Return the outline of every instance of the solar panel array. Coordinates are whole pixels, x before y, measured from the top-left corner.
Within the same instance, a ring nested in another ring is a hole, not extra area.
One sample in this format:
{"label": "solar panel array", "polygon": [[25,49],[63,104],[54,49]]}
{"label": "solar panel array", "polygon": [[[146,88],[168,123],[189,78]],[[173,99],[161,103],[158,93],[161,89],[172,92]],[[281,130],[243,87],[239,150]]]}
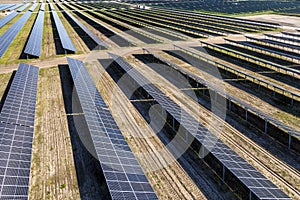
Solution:
{"label": "solar panel array", "polygon": [[0,20],[0,28],[1,28],[5,25],[15,17],[18,15],[18,12],[14,12],[10,14],[1,19]]}
{"label": "solar panel array", "polygon": [[300,34],[293,33],[287,32],[280,32],[284,35],[291,36],[296,38],[300,38]]}
{"label": "solar panel array", "polygon": [[31,32],[30,36],[24,51],[25,54],[34,56],[39,57],[41,52],[42,44],[43,29],[44,23],[44,11],[39,11],[39,12],[34,25]]}
{"label": "solar panel array", "polygon": [[265,46],[275,46],[279,48],[288,49],[292,50],[292,52],[295,50],[300,50],[300,46],[295,45],[281,42],[276,41],[268,39],[260,39],[248,36],[245,36],[247,40],[251,41],[265,44]]}
{"label": "solar panel array", "polygon": [[30,4],[31,3],[28,3],[26,4],[17,10],[17,12],[21,12],[25,10]]}
{"label": "solar panel array", "polygon": [[[194,136],[196,140],[200,142],[205,148],[209,150],[214,157],[221,162],[223,166],[242,182],[254,195],[261,199],[291,199],[270,181],[243,159],[208,130],[171,99],[167,96],[154,85],[151,83],[141,74],[129,64],[120,57],[113,54],[109,54],[123,69],[127,74],[131,77],[141,86],[171,115],[190,133]],[[197,130],[195,134],[195,130]]]}
{"label": "solar panel array", "polygon": [[27,21],[30,16],[31,16],[32,12],[28,11],[22,16],[22,17],[17,20],[5,33],[1,35],[0,40],[0,47],[1,45],[0,52],[0,58],[1,58],[8,48],[21,29]]}
{"label": "solar panel array", "polygon": [[287,58],[292,61],[298,63],[300,62],[300,57],[285,53],[274,50],[273,50],[266,48],[251,44],[250,43],[240,42],[225,38],[224,40],[230,43],[245,47],[245,48],[253,50],[253,51],[258,50],[261,52],[265,52],[265,54],[269,55],[276,54],[274,55],[278,55],[282,58],[283,57]]}
{"label": "solar panel array", "polygon": [[63,8],[58,4],[57,5],[62,8],[67,15],[84,31],[96,44],[104,48],[108,48],[108,46],[105,42],[101,40],[85,26],[77,19],[71,14]]}
{"label": "solar panel array", "polygon": [[263,34],[267,37],[265,38],[270,38],[275,39],[281,41],[295,43],[300,44],[300,39],[297,39],[289,37],[285,37],[276,35],[268,34]]}
{"label": "solar panel array", "polygon": [[110,194],[112,199],[122,199],[126,200],[137,199],[145,200],[150,199],[157,199],[156,195],[148,181],[142,169],[127,143],[125,139],[120,131],[109,110],[101,96],[84,66],[83,62],[71,58],[67,58],[72,77],[79,99],[94,145]]}
{"label": "solar panel array", "polygon": [[16,4],[4,4],[0,5],[0,11],[5,10],[15,5]]}
{"label": "solar panel array", "polygon": [[17,4],[9,8],[9,10],[14,10],[18,8],[24,4]]}
{"label": "solar panel array", "polygon": [[[229,100],[233,102],[237,102],[239,105],[243,106],[246,110],[251,111],[256,114],[258,115],[265,120],[284,130],[291,135],[292,135],[300,139],[300,132],[296,130],[288,125],[279,121],[272,117],[267,114],[263,113],[259,110],[255,108],[251,105],[239,99],[232,96],[224,91],[220,89],[215,87],[215,86],[196,75],[186,70],[172,62],[169,61],[149,50],[144,48],[143,49],[156,58],[167,64],[173,68],[181,72],[194,80],[199,83],[202,84],[209,89],[214,91],[222,96],[226,97]],[[196,54],[193,52],[183,48],[176,45],[173,46],[191,54]]]}
{"label": "solar panel array", "polygon": [[34,11],[38,5],[37,3],[34,3],[30,9],[28,10],[30,11]]}
{"label": "solar panel array", "polygon": [[[60,40],[64,49],[69,51],[76,52],[76,49],[65,28],[62,23],[56,11],[55,10],[51,10],[53,11],[51,12],[54,19],[55,24],[59,35]],[[51,3],[50,5],[52,5]]]}
{"label": "solar panel array", "polygon": [[38,77],[38,68],[24,63],[20,63],[19,66],[9,90],[0,115],[0,195],[0,199],[28,199],[28,194],[29,182],[33,134],[34,130],[34,123]]}
{"label": "solar panel array", "polygon": [[273,62],[269,62],[269,61],[252,56],[241,52],[218,45],[210,43],[204,42],[205,41],[200,41],[201,44],[205,46],[212,47],[218,49],[219,49],[232,53],[236,55],[240,55],[240,56],[248,59],[249,62],[249,60],[254,61],[257,63],[261,63],[266,66],[272,66],[272,68],[278,69],[295,74],[300,74],[300,71],[292,68],[286,67],[282,65],[277,64]]}

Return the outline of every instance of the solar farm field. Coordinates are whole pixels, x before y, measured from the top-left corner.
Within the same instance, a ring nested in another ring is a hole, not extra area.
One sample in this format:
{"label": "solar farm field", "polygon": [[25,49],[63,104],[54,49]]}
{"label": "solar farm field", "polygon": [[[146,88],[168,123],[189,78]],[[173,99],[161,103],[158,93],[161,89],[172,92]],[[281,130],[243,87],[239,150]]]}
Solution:
{"label": "solar farm field", "polygon": [[0,3],[0,37],[0,199],[101,199],[105,200],[190,199],[285,199],[300,199],[300,26],[298,14],[299,1],[144,1],[105,1],[41,0],[32,2],[6,1]]}

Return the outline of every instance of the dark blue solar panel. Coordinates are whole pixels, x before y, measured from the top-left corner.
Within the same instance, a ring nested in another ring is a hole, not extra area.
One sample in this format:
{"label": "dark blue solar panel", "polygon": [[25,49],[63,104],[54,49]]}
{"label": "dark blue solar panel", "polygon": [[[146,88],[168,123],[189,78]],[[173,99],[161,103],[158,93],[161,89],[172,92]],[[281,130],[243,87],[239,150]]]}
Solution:
{"label": "dark blue solar panel", "polygon": [[36,19],[35,23],[30,35],[29,39],[25,48],[24,53],[30,55],[34,56],[39,57],[41,52],[42,44],[43,29],[44,23],[44,11],[39,11],[38,15]]}
{"label": "dark blue solar panel", "polygon": [[[300,138],[300,132],[289,126],[284,123],[281,122],[272,117],[267,114],[263,113],[259,110],[255,108],[251,105],[226,93],[226,91],[224,91],[216,87],[212,84],[208,82],[196,75],[169,61],[156,54],[149,50],[144,48],[144,50],[154,56],[158,59],[166,63],[173,68],[179,71],[203,85],[207,87],[208,89],[212,90],[225,97],[231,101],[236,102],[247,110],[257,114],[258,115],[267,121],[279,127],[283,130],[284,130],[288,133],[298,138]],[[173,45],[177,48],[192,55],[196,55],[200,57],[203,57],[199,54],[197,54],[187,49],[185,49],[176,45]],[[209,59],[209,58],[205,58],[213,62],[215,62],[221,65],[223,65],[222,64],[215,61]]]}
{"label": "dark blue solar panel", "polygon": [[14,12],[10,14],[1,19],[0,20],[0,28],[1,28],[15,17],[19,14],[16,12]]}
{"label": "dark blue solar panel", "polygon": [[293,59],[298,60],[300,59],[300,57],[298,56],[294,56],[290,54],[283,53],[278,51],[269,49],[255,45],[247,43],[243,43],[236,41],[224,38],[226,39],[224,40],[234,44],[242,46],[249,49],[256,49],[261,51],[262,52],[268,52],[269,54],[273,54],[283,56],[290,59],[295,60]]}
{"label": "dark blue solar panel", "polygon": [[2,4],[0,7],[0,11],[5,10],[15,5],[16,4]]}
{"label": "dark blue solar panel", "polygon": [[96,44],[105,48],[108,48],[108,46],[105,42],[100,39],[85,26],[71,14],[63,8],[58,4],[57,5],[62,8],[67,15],[84,31]]}
{"label": "dark blue solar panel", "polygon": [[297,74],[300,74],[300,70],[299,72],[298,70],[283,66],[284,65],[275,64],[277,63],[272,62],[262,59],[246,54],[235,50],[231,49],[218,45],[210,43],[204,42],[205,41],[200,41],[202,45],[210,46],[219,49],[224,50],[228,52],[230,52],[236,55],[242,55],[240,56],[250,59],[248,60],[253,60],[258,62],[261,63],[265,64],[267,66],[271,66],[278,69],[282,69],[282,70]]}
{"label": "dark blue solar panel", "polygon": [[18,8],[24,4],[17,4],[11,7],[10,6],[8,10],[14,10]]}
{"label": "dark blue solar panel", "polygon": [[0,52],[0,58],[1,58],[8,48],[21,29],[27,21],[30,16],[31,16],[32,12],[28,11],[22,16],[22,17],[18,19],[18,21],[13,24],[5,33],[1,35],[0,40],[0,47],[1,45]]}
{"label": "dark blue solar panel", "polygon": [[[129,64],[120,57],[116,55],[108,53],[124,70],[131,77],[141,86],[171,115],[190,133],[207,149],[235,176],[242,181],[247,188],[259,198],[265,198],[270,199],[283,198],[290,199],[287,195],[280,190],[266,178],[261,174],[253,167],[249,164],[236,153],[232,150],[201,124],[194,118],[187,113],[187,112],[161,91],[140,73]],[[245,177],[251,175],[250,171],[251,172],[255,172],[256,176],[258,174],[260,178],[257,178],[253,176],[248,177],[247,180],[240,177]],[[260,194],[264,191],[270,192],[265,196]],[[277,193],[272,193],[275,189]],[[263,181],[263,186],[262,184],[260,181]],[[243,173],[248,172],[245,174]]]}
{"label": "dark blue solar panel", "polygon": [[125,139],[120,131],[109,110],[93,82],[86,69],[83,62],[73,59],[67,58],[72,77],[79,99],[94,145],[110,194],[112,199],[121,199],[125,200],[138,199],[144,200],[151,199],[157,199],[156,195],[148,181],[142,169],[127,143]]}
{"label": "dark blue solar panel", "polygon": [[25,10],[30,4],[31,3],[28,3],[24,5],[16,11],[21,12]]}
{"label": "dark blue solar panel", "polygon": [[34,122],[36,98],[38,75],[38,68],[21,62],[11,85],[6,99],[3,106],[0,116],[1,121],[0,126],[0,199],[28,199],[28,193],[30,173],[31,157],[34,126]]}
{"label": "dark blue solar panel", "polygon": [[76,49],[65,28],[62,23],[59,17],[56,12],[57,11],[52,10],[52,14],[54,19],[59,36],[61,42],[64,49],[67,50],[74,52],[76,52]]}

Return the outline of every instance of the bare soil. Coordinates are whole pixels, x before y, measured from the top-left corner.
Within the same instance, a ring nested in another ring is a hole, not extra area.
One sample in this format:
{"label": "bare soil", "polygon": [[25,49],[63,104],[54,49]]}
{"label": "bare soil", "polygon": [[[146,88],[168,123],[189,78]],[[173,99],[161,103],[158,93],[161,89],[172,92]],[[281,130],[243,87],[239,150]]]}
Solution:
{"label": "bare soil", "polygon": [[35,130],[33,144],[33,149],[31,169],[30,187],[29,194],[29,199],[79,199],[79,193],[75,167],[74,164],[72,149],[68,127],[67,119],[65,112],[59,73],[57,67],[46,69],[40,69],[36,113]]}

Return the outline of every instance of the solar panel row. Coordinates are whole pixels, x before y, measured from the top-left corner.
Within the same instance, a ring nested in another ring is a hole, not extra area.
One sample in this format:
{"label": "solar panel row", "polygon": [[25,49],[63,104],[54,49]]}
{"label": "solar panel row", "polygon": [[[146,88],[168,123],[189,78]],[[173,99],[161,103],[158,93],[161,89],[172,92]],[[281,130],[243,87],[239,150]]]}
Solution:
{"label": "solar panel row", "polygon": [[242,46],[247,49],[254,50],[259,50],[259,51],[264,53],[268,55],[274,55],[272,54],[279,55],[282,59],[285,58],[284,60],[286,60],[288,59],[289,61],[299,63],[300,61],[300,56],[297,56],[281,52],[274,50],[273,50],[266,48],[251,44],[243,42],[239,42],[229,39],[225,38],[225,42],[226,41],[233,44],[240,46]]}
{"label": "solar panel row", "polygon": [[15,5],[16,4],[2,4],[0,7],[0,11],[5,10]]}
{"label": "solar panel row", "polygon": [[30,4],[31,3],[28,3],[22,6],[22,7],[17,10],[17,12],[21,12],[25,10]]}
{"label": "solar panel row", "polygon": [[210,43],[204,42],[205,41],[200,41],[201,44],[205,46],[212,47],[218,49],[224,50],[224,51],[232,53],[235,55],[239,55],[242,60],[242,56],[243,57],[247,59],[247,61],[249,61],[257,63],[262,63],[264,67],[265,66],[270,66],[273,68],[277,69],[281,69],[287,72],[289,72],[295,74],[300,74],[300,72],[297,70],[277,64],[273,62],[270,62],[266,60],[262,59],[246,54],[239,51],[234,51],[236,50],[231,49],[218,45]]}
{"label": "solar panel row", "polygon": [[20,63],[3,106],[0,116],[1,123],[0,124],[0,199],[28,199],[28,193],[30,172],[32,145],[34,127],[34,121],[36,101],[36,97],[38,78],[38,68],[24,63]]}
{"label": "solar panel row", "polygon": [[44,3],[42,3],[40,9],[41,11],[45,11],[45,8],[46,4]]}
{"label": "solar panel row", "polygon": [[55,8],[53,4],[51,3],[49,3],[50,9],[51,11],[55,11]]}
{"label": "solar panel row", "polygon": [[260,199],[279,199],[277,198],[291,199],[276,186],[242,158],[202,125],[171,99],[167,96],[154,85],[151,83],[141,74],[129,64],[120,57],[110,53],[109,55],[120,65],[127,74],[131,77],[141,86],[171,115],[191,134],[195,137],[195,139],[201,143],[220,163],[236,177],[250,190],[250,195],[254,195]]}
{"label": "solar panel row", "polygon": [[[263,113],[259,110],[255,108],[251,105],[243,101],[232,96],[225,91],[215,87],[215,86],[196,75],[169,61],[165,59],[151,51],[147,49],[143,48],[147,52],[163,62],[164,62],[173,68],[188,76],[190,78],[201,84],[202,84],[209,89],[225,97],[232,102],[236,102],[247,110],[256,114],[263,118],[263,119],[280,128],[290,134],[298,138],[300,138],[300,132],[289,126],[275,119],[267,114]],[[194,52],[188,50],[183,48],[176,45],[173,47],[178,48],[183,51],[188,52],[191,54],[194,54]]]}
{"label": "solar panel row", "polygon": [[76,49],[65,28],[60,19],[56,11],[55,10],[51,10],[53,11],[51,12],[57,29],[61,43],[62,43],[62,47],[66,50],[73,52],[76,52]]}
{"label": "solar panel row", "polygon": [[300,50],[300,46],[285,43],[272,40],[268,39],[260,39],[248,36],[245,36],[247,40],[254,42],[261,43],[262,43],[266,46],[271,46],[280,47],[284,49],[288,49],[292,51],[293,52],[295,50]]}
{"label": "solar panel row", "polygon": [[13,6],[8,9],[9,10],[14,10],[18,8],[24,4],[17,4]]}
{"label": "solar panel row", "polygon": [[118,127],[101,96],[84,66],[83,62],[71,58],[67,58],[72,77],[79,99],[94,145],[105,179],[107,185],[112,199],[139,199],[143,200],[152,199],[157,199],[156,195],[148,181],[142,169],[123,136]]}
{"label": "solar panel row", "polygon": [[281,41],[295,43],[298,45],[300,45],[300,39],[297,39],[289,37],[285,37],[277,35],[267,34],[263,34],[267,37],[265,38],[270,38],[275,39]]}
{"label": "solar panel row", "polygon": [[33,12],[39,4],[35,3],[34,3],[30,9],[29,10],[29,11]]}
{"label": "solar panel row", "polygon": [[103,47],[100,49],[104,48],[108,48],[108,46],[105,42],[101,40],[85,26],[77,19],[71,14],[63,8],[58,4],[57,5],[61,7],[68,16],[83,30],[97,45]]}
{"label": "solar panel row", "polygon": [[31,16],[32,12],[28,11],[22,16],[22,17],[18,19],[18,21],[13,24],[5,33],[1,35],[0,40],[0,47],[1,45],[0,52],[0,58],[1,58],[8,48],[21,29],[27,21],[30,16]]}
{"label": "solar panel row", "polygon": [[31,32],[29,39],[25,48],[24,53],[28,55],[39,57],[41,52],[42,44],[43,29],[44,23],[44,11],[39,11],[39,12],[34,25]]}
{"label": "solar panel row", "polygon": [[15,17],[18,15],[18,12],[14,12],[10,14],[1,19],[0,20],[0,28],[1,28],[5,25]]}

